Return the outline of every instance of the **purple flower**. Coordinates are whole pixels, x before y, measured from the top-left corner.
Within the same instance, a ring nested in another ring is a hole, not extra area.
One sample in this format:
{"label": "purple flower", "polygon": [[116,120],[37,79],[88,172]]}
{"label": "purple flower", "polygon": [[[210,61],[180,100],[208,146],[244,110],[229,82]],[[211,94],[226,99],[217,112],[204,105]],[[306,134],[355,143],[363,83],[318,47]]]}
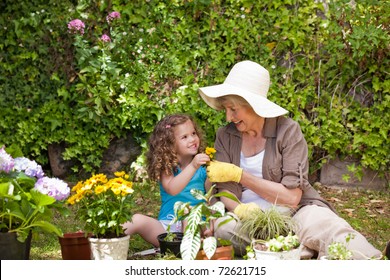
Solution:
{"label": "purple flower", "polygon": [[33,177],[40,178],[44,176],[44,173],[41,166],[36,163],[35,161],[27,159],[28,158],[23,157],[19,157],[14,159],[14,163],[15,163],[14,167],[16,171],[23,172],[28,176]]}
{"label": "purple flower", "polygon": [[63,181],[59,179],[56,178],[42,177],[35,183],[34,189],[35,189],[42,193],[50,196],[54,198],[59,201],[59,200],[63,200],[68,197],[70,193],[70,189],[67,184]]}
{"label": "purple flower", "polygon": [[84,33],[85,24],[80,20],[78,19],[74,19],[68,23],[68,29],[70,33],[74,34],[78,34],[83,35]]}
{"label": "purple flower", "polygon": [[106,18],[106,21],[109,23],[115,19],[119,19],[121,17],[119,12],[114,11],[114,12],[109,13]]}
{"label": "purple flower", "polygon": [[0,171],[5,171],[3,172],[9,173],[14,167],[14,159],[6,152],[4,147],[3,146],[0,150]]}
{"label": "purple flower", "polygon": [[100,39],[104,42],[110,42],[111,41],[110,37],[106,34],[103,34]]}

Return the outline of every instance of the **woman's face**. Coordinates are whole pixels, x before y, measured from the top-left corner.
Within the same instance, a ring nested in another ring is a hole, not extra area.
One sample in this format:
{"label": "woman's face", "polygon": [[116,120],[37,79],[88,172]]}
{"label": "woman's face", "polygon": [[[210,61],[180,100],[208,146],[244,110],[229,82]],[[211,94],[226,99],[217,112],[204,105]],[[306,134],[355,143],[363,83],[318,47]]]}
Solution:
{"label": "woman's face", "polygon": [[184,123],[174,127],[175,145],[177,155],[181,157],[186,156],[193,156],[197,154],[199,149],[200,141],[199,137],[197,134],[193,124],[191,120],[189,120]]}
{"label": "woman's face", "polygon": [[222,104],[225,109],[226,117],[226,121],[234,123],[238,131],[243,132],[247,132],[256,128],[257,126],[259,117],[250,106],[239,105],[234,103],[230,101],[224,101]]}

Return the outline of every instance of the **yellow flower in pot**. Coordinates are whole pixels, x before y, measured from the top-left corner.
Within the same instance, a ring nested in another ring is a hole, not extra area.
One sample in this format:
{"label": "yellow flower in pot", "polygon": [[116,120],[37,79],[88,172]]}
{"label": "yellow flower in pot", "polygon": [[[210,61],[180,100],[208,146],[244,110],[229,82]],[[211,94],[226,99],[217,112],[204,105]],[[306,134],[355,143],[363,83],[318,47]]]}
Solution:
{"label": "yellow flower in pot", "polygon": [[[131,220],[133,207],[133,183],[129,180],[129,176],[123,172],[115,172],[115,177],[110,179],[105,174],[97,174],[84,181],[78,182],[72,189],[73,195],[68,199],[68,203],[75,206],[76,210],[76,217],[84,222],[84,232],[94,234],[90,239],[93,258],[98,259],[126,259],[130,236],[126,236],[123,231],[122,224],[127,221]],[[106,247],[114,241],[123,242],[124,246],[124,250],[117,256],[112,256],[110,252],[104,252],[103,247]],[[95,250],[95,243],[97,247]]]}

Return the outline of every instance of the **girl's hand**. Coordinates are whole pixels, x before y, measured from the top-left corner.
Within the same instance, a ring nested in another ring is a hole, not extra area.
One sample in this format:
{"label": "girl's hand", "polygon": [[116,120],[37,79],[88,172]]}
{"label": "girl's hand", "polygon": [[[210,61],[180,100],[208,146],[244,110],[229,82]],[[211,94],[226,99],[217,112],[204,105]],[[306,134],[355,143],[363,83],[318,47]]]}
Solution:
{"label": "girl's hand", "polygon": [[198,153],[200,154],[195,155],[191,163],[194,168],[197,169],[201,166],[205,164],[210,161],[210,157],[207,155],[203,153]]}

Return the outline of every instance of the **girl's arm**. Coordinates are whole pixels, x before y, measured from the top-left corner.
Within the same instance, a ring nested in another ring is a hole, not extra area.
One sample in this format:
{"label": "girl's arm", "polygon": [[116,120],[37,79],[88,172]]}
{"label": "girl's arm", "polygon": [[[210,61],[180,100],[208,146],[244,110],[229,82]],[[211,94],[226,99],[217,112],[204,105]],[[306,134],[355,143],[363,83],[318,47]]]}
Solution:
{"label": "girl's arm", "polygon": [[168,194],[172,195],[176,195],[180,193],[186,186],[188,184],[195,173],[200,166],[207,163],[210,159],[208,155],[202,153],[195,155],[191,162],[183,169],[181,173],[176,176],[172,175],[161,174],[161,182],[164,189]]}

